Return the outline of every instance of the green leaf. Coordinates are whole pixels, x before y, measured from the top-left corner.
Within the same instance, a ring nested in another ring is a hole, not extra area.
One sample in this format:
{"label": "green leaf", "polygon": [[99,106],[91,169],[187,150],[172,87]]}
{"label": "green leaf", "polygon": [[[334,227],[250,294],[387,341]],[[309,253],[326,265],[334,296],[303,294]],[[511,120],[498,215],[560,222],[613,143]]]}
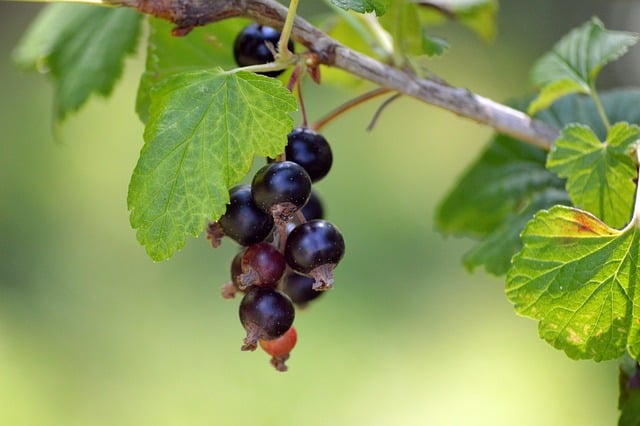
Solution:
{"label": "green leaf", "polygon": [[519,234],[526,223],[539,208],[546,208],[559,203],[569,203],[564,188],[564,183],[545,168],[546,152],[525,143],[503,135],[497,135],[480,157],[462,177],[437,210],[436,221],[437,227],[445,234],[468,235],[482,241],[465,256],[465,265],[470,269],[483,264],[489,273],[505,274],[510,265],[510,259],[521,247]]}
{"label": "green leaf", "polygon": [[127,54],[134,51],[138,37],[140,24],[140,16],[135,10],[101,8],[94,5],[70,4],[50,4],[41,13],[26,33],[13,55],[17,64],[25,68],[50,73],[55,87],[54,107],[56,119],[62,121],[68,113],[76,110],[86,102],[93,92],[105,96],[109,95],[122,72],[124,59]]}
{"label": "green leaf", "polygon": [[428,56],[441,56],[449,49],[450,45],[446,40],[436,36],[430,35],[423,31],[422,42],[422,52]]}
{"label": "green leaf", "polygon": [[232,68],[236,66],[233,56],[233,46],[236,35],[251,21],[244,19],[228,19],[201,27],[194,28],[186,37],[176,37],[171,35],[171,30],[175,25],[166,21],[154,18],[150,18],[149,23],[149,34],[147,48],[146,70],[142,75],[136,101],[136,110],[142,121],[147,122],[150,97],[150,91],[154,84],[171,75],[188,71],[205,70],[219,67],[226,68]]}
{"label": "green leaf", "polygon": [[[469,168],[437,209],[436,224],[444,234],[465,235],[480,241],[464,258],[465,265],[470,269],[480,265],[493,274],[504,274],[510,266],[510,259],[521,247],[519,235],[535,210],[549,208],[556,204],[571,204],[564,188],[565,182],[545,168],[546,152],[504,136],[495,137],[489,146]],[[580,122],[590,125],[601,140],[607,138],[607,133],[590,98],[578,95],[571,95],[559,100],[548,109],[541,112],[535,117],[557,128],[561,128],[570,123]],[[626,88],[603,93],[601,99],[607,114],[612,122],[625,121],[640,125],[640,110],[636,107],[640,102],[640,89]],[[524,99],[514,104],[517,109],[526,108],[530,99]]]}
{"label": "green leaf", "polygon": [[511,266],[511,259],[521,248],[520,232],[537,211],[556,205],[568,205],[569,201],[566,192],[552,186],[537,192],[531,192],[529,199],[504,218],[503,222],[498,224],[488,235],[464,255],[463,261],[466,268],[470,270],[479,265],[484,265],[487,272],[497,275],[505,275]]}
{"label": "green leaf", "polygon": [[375,12],[379,16],[385,14],[387,10],[393,2],[390,0],[329,0],[332,4],[345,10],[353,10],[360,13],[364,13]]}
{"label": "green leaf", "polygon": [[604,65],[616,59],[625,53],[629,47],[638,42],[638,35],[634,33],[605,30],[601,21],[593,17],[590,21],[573,30],[559,41],[550,52],[546,54],[537,61],[532,69],[531,78],[534,83],[541,88],[540,94],[529,106],[529,115],[548,107],[557,99],[571,93],[592,94],[597,76]]}
{"label": "green leaf", "polygon": [[548,156],[547,167],[559,176],[567,179],[567,190],[574,206],[589,211],[614,228],[622,228],[628,221],[631,216],[636,185],[634,180],[637,176],[637,171],[631,156],[630,151],[640,138],[640,127],[626,123],[618,123],[611,129],[605,143],[601,142],[589,127],[577,124],[567,125]]}
{"label": "green leaf", "polygon": [[621,414],[619,419],[618,426],[636,426],[640,425],[640,390],[636,389],[632,389],[628,391],[629,394],[627,398],[620,408],[621,410]]}
{"label": "green leaf", "polygon": [[499,6],[497,0],[431,0],[427,2],[417,2],[421,6],[420,15],[423,23],[432,25],[441,23],[452,20],[470,29],[486,42],[491,42],[495,38],[496,32],[496,23]]}
{"label": "green leaf", "polygon": [[618,358],[628,349],[631,355],[637,359],[640,347],[640,313],[635,308],[640,305],[639,294],[637,293],[639,232],[635,224],[621,231],[611,228],[591,214],[574,208],[558,206],[546,211],[541,211],[527,226],[522,236],[524,247],[513,259],[513,266],[507,275],[506,294],[519,314],[539,320],[539,333],[542,338],[574,359],[592,359],[599,361]]}
{"label": "green leaf", "polygon": [[420,56],[424,54],[424,33],[418,15],[418,7],[416,3],[410,0],[396,0],[390,7],[387,13],[380,19],[380,23],[389,33],[393,39],[394,49],[394,65],[401,67],[407,63],[406,58]]}
{"label": "green leaf", "polygon": [[203,230],[207,219],[216,220],[224,213],[228,199],[228,188],[239,182],[248,172],[255,156],[274,157],[283,151],[287,135],[294,123],[289,113],[296,110],[296,98],[277,80],[247,72],[231,74],[218,71],[192,71],[173,75],[163,80],[152,90],[149,120],[144,133],[145,142],[129,186],[128,206],[131,211],[130,223],[137,231],[137,237],[151,258],[157,261],[167,259],[185,244],[186,235],[196,236]]}

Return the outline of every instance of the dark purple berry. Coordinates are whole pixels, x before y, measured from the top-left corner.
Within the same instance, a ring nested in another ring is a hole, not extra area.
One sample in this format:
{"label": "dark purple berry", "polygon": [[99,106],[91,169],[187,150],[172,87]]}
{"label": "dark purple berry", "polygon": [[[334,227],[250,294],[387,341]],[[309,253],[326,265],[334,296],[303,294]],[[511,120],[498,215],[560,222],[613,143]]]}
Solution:
{"label": "dark purple berry", "polygon": [[335,226],[324,220],[312,220],[294,228],[288,235],[284,252],[286,262],[295,271],[312,276],[315,280],[313,286],[314,290],[323,290],[333,287],[333,276],[332,271],[344,255],[345,248],[343,236]]}
{"label": "dark purple berry", "polygon": [[292,326],[295,315],[294,307],[289,297],[278,290],[257,286],[252,286],[247,292],[240,303],[239,312],[240,320],[247,333],[241,350],[254,350],[259,339],[267,340],[271,340],[283,335]]}
{"label": "dark purple berry", "polygon": [[242,273],[242,258],[246,250],[244,248],[236,254],[233,259],[231,263],[230,270],[230,276],[231,280],[223,285],[221,289],[221,294],[223,298],[228,299],[235,297],[236,292],[241,291],[240,286],[241,286],[240,277]]}
{"label": "dark purple berry", "polygon": [[312,189],[309,199],[305,205],[301,210],[301,212],[307,221],[315,219],[324,219],[324,208],[322,202],[314,190]]}
{"label": "dark purple berry", "polygon": [[296,211],[305,205],[310,196],[311,188],[311,180],[305,170],[299,164],[289,161],[271,163],[264,166],[255,174],[251,187],[252,195],[256,204],[265,211],[273,215],[276,224],[284,224],[288,222]]}
{"label": "dark purple berry", "polygon": [[311,277],[299,274],[295,272],[289,272],[283,277],[282,291],[289,296],[294,304],[303,306],[323,294],[324,293],[313,289],[313,284],[315,283],[315,279]]}
{"label": "dark purple berry", "polygon": [[[242,67],[246,66],[266,64],[274,61],[274,57],[266,42],[270,42],[275,50],[280,38],[280,32],[268,26],[253,23],[244,28],[237,36],[234,43],[234,57],[237,64]],[[283,70],[259,73],[266,76],[275,77],[281,74]],[[291,40],[289,40],[288,47],[290,51],[294,52],[294,46]]]}
{"label": "dark purple berry", "polygon": [[272,231],[274,224],[272,216],[256,205],[253,200],[250,185],[239,185],[234,187],[230,191],[230,200],[225,213],[217,222],[224,234],[228,236],[241,245],[246,246],[263,241]]}
{"label": "dark purple berry", "polygon": [[283,256],[275,247],[270,244],[265,242],[250,245],[245,251],[241,261],[241,267],[242,273],[239,278],[239,289],[245,289],[252,285],[268,286],[275,287],[285,271],[286,263]]}
{"label": "dark purple berry", "polygon": [[331,149],[325,138],[320,134],[308,128],[297,128],[288,134],[288,143],[285,149],[285,153],[287,161],[292,161],[302,166],[307,171],[313,183],[325,177],[331,168],[333,159]]}

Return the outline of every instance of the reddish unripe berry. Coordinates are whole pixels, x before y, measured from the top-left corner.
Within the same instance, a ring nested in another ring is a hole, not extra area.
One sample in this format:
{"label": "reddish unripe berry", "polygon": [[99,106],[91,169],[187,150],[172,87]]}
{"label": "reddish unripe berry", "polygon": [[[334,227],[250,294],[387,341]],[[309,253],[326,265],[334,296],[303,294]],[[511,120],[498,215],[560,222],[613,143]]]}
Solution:
{"label": "reddish unripe berry", "polygon": [[297,333],[295,328],[293,325],[286,333],[276,339],[268,340],[259,339],[259,346],[268,354],[275,357],[279,357],[289,355],[292,350],[295,346],[297,341]]}
{"label": "reddish unripe berry", "polygon": [[260,347],[268,354],[272,356],[270,362],[276,370],[283,372],[287,370],[286,361],[290,358],[290,353],[295,346],[297,341],[297,333],[295,327],[292,326],[284,335],[272,340],[264,340],[260,339],[259,342]]}
{"label": "reddish unripe berry", "polygon": [[285,271],[286,263],[283,256],[275,247],[270,244],[265,242],[261,242],[250,246],[246,249],[242,257],[241,264],[242,273],[238,278],[239,289],[243,290],[252,285],[269,286],[275,287]]}

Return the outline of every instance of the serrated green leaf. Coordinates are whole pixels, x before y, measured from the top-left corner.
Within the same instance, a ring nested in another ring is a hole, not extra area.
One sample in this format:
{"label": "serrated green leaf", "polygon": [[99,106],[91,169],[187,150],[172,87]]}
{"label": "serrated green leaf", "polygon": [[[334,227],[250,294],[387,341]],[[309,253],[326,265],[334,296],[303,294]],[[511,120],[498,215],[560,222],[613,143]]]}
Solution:
{"label": "serrated green leaf", "polygon": [[633,205],[632,201],[636,186],[634,180],[637,176],[637,171],[629,152],[640,137],[640,127],[619,122],[611,129],[605,143],[601,142],[589,127],[577,124],[566,126],[548,156],[547,167],[559,176],[567,179],[567,190],[574,206],[589,211],[614,228],[621,228],[628,222],[632,212]]}
{"label": "serrated green leaf", "polygon": [[364,13],[375,12],[379,16],[385,14],[387,10],[390,6],[392,2],[391,0],[329,0],[332,4],[345,10],[351,10],[355,11],[359,13]]}
{"label": "serrated green leaf", "polygon": [[93,92],[105,96],[110,94],[116,81],[121,75],[125,56],[134,51],[138,37],[140,24],[140,16],[136,11],[129,9],[112,9],[80,4],[62,4],[50,4],[41,13],[29,29],[15,51],[14,56],[16,63],[25,68],[50,73],[55,87],[54,109],[56,120],[63,120],[68,113],[76,110],[85,103]]}
{"label": "serrated green leaf", "polygon": [[236,66],[233,57],[233,44],[236,36],[249,21],[245,19],[228,19],[201,27],[194,28],[186,37],[176,37],[171,35],[171,30],[174,25],[166,21],[154,18],[150,18],[149,23],[149,32],[147,50],[146,68],[141,78],[136,101],[136,111],[143,122],[148,121],[149,93],[154,84],[167,77],[174,74],[188,71],[205,70],[218,67],[227,68],[232,68]]}
{"label": "serrated green leaf", "polygon": [[539,333],[542,338],[574,359],[592,359],[599,361],[618,358],[628,349],[633,358],[637,358],[639,347],[640,313],[636,308],[640,303],[637,287],[639,274],[638,265],[638,245],[640,236],[636,225],[630,226],[621,231],[611,228],[591,214],[574,208],[558,206],[548,211],[542,211],[528,224],[522,236],[524,247],[513,259],[513,266],[507,275],[506,294],[519,314],[539,320]]}
{"label": "serrated green leaf", "polygon": [[[571,204],[564,188],[564,182],[547,170],[545,172],[546,152],[509,138],[501,136],[495,138],[479,159],[472,164],[441,204],[437,211],[436,223],[439,229],[446,234],[463,235],[478,239],[479,243],[464,257],[465,265],[469,268],[484,266],[490,273],[503,274],[509,268],[511,258],[521,247],[519,236],[526,221],[532,217],[530,208],[543,209],[558,204]],[[570,123],[579,122],[591,125],[598,137],[605,140],[607,133],[590,98],[578,95],[571,95],[557,101],[550,109],[541,112],[535,117],[559,129]],[[640,110],[636,107],[640,102],[640,89],[626,88],[603,93],[601,99],[607,114],[612,122],[624,121],[640,124]],[[530,99],[524,99],[513,104],[517,109],[526,108]],[[542,196],[545,192],[544,188],[557,192],[555,197]]]}
{"label": "serrated green leaf", "polygon": [[441,56],[449,49],[450,45],[446,40],[436,36],[430,35],[423,31],[422,34],[422,52],[426,55],[431,57],[434,56]]}
{"label": "serrated green leaf", "polygon": [[150,116],[144,134],[145,143],[130,183],[128,200],[131,226],[137,230],[137,237],[151,258],[157,261],[167,259],[185,244],[186,235],[196,236],[203,230],[207,219],[216,220],[224,213],[228,199],[228,188],[239,182],[248,172],[255,156],[274,157],[283,151],[287,135],[294,123],[289,113],[296,110],[296,98],[277,80],[247,72],[230,74],[219,71],[194,71],[171,75],[155,86],[151,94]]}
{"label": "serrated green leaf", "polygon": [[421,20],[426,24],[439,24],[451,20],[464,26],[470,29],[486,42],[490,42],[495,38],[496,32],[496,20],[499,7],[497,0],[430,0],[427,2],[416,2],[423,5],[420,9]]}
{"label": "serrated green leaf", "polygon": [[541,57],[535,64],[531,73],[531,78],[534,83],[541,88],[540,94],[529,107],[529,114],[533,114],[549,106],[557,99],[570,93],[591,94],[598,74],[605,65],[621,56],[634,44],[638,41],[638,35],[634,33],[606,30],[600,20],[593,18],[588,22],[573,30],[559,41],[550,52]]}

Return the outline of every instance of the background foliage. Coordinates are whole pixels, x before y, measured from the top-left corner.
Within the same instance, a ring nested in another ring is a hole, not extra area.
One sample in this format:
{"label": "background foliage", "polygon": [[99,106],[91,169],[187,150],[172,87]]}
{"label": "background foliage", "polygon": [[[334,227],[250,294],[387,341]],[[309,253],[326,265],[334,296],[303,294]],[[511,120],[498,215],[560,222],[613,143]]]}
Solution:
{"label": "background foliage", "polygon": [[[129,226],[125,192],[142,142],[142,126],[134,113],[135,94],[144,59],[142,54],[126,63],[124,78],[109,101],[96,100],[62,126],[52,124],[50,87],[39,76],[19,74],[10,62],[10,51],[38,7],[1,3],[0,12],[0,120],[3,136],[0,158],[0,424],[108,425],[365,424],[553,424],[565,418],[580,426],[615,423],[615,363],[572,362],[536,337],[534,322],[516,317],[504,294],[504,282],[477,272],[469,276],[459,262],[473,244],[444,238],[433,231],[434,208],[464,167],[470,163],[491,136],[489,130],[404,98],[390,106],[371,135],[363,132],[376,105],[351,113],[325,130],[334,150],[335,164],[330,176],[319,185],[331,220],[340,226],[348,242],[348,255],[337,271],[335,289],[297,319],[300,340],[284,376],[273,372],[264,353],[239,353],[242,329],[237,319],[237,304],[219,299],[218,288],[228,277],[228,264],[235,249],[229,241],[214,252],[203,238],[192,241],[168,263],[151,264]],[[451,42],[451,52],[432,67],[453,83],[497,99],[528,92],[527,72],[532,62],[569,29],[598,14],[608,28],[638,30],[638,23],[620,19],[631,15],[629,2],[549,2],[503,1],[496,45],[487,47],[465,31],[442,30]],[[308,87],[309,113],[316,118],[350,95],[346,92]],[[601,75],[601,86],[635,82],[634,52]]]}

